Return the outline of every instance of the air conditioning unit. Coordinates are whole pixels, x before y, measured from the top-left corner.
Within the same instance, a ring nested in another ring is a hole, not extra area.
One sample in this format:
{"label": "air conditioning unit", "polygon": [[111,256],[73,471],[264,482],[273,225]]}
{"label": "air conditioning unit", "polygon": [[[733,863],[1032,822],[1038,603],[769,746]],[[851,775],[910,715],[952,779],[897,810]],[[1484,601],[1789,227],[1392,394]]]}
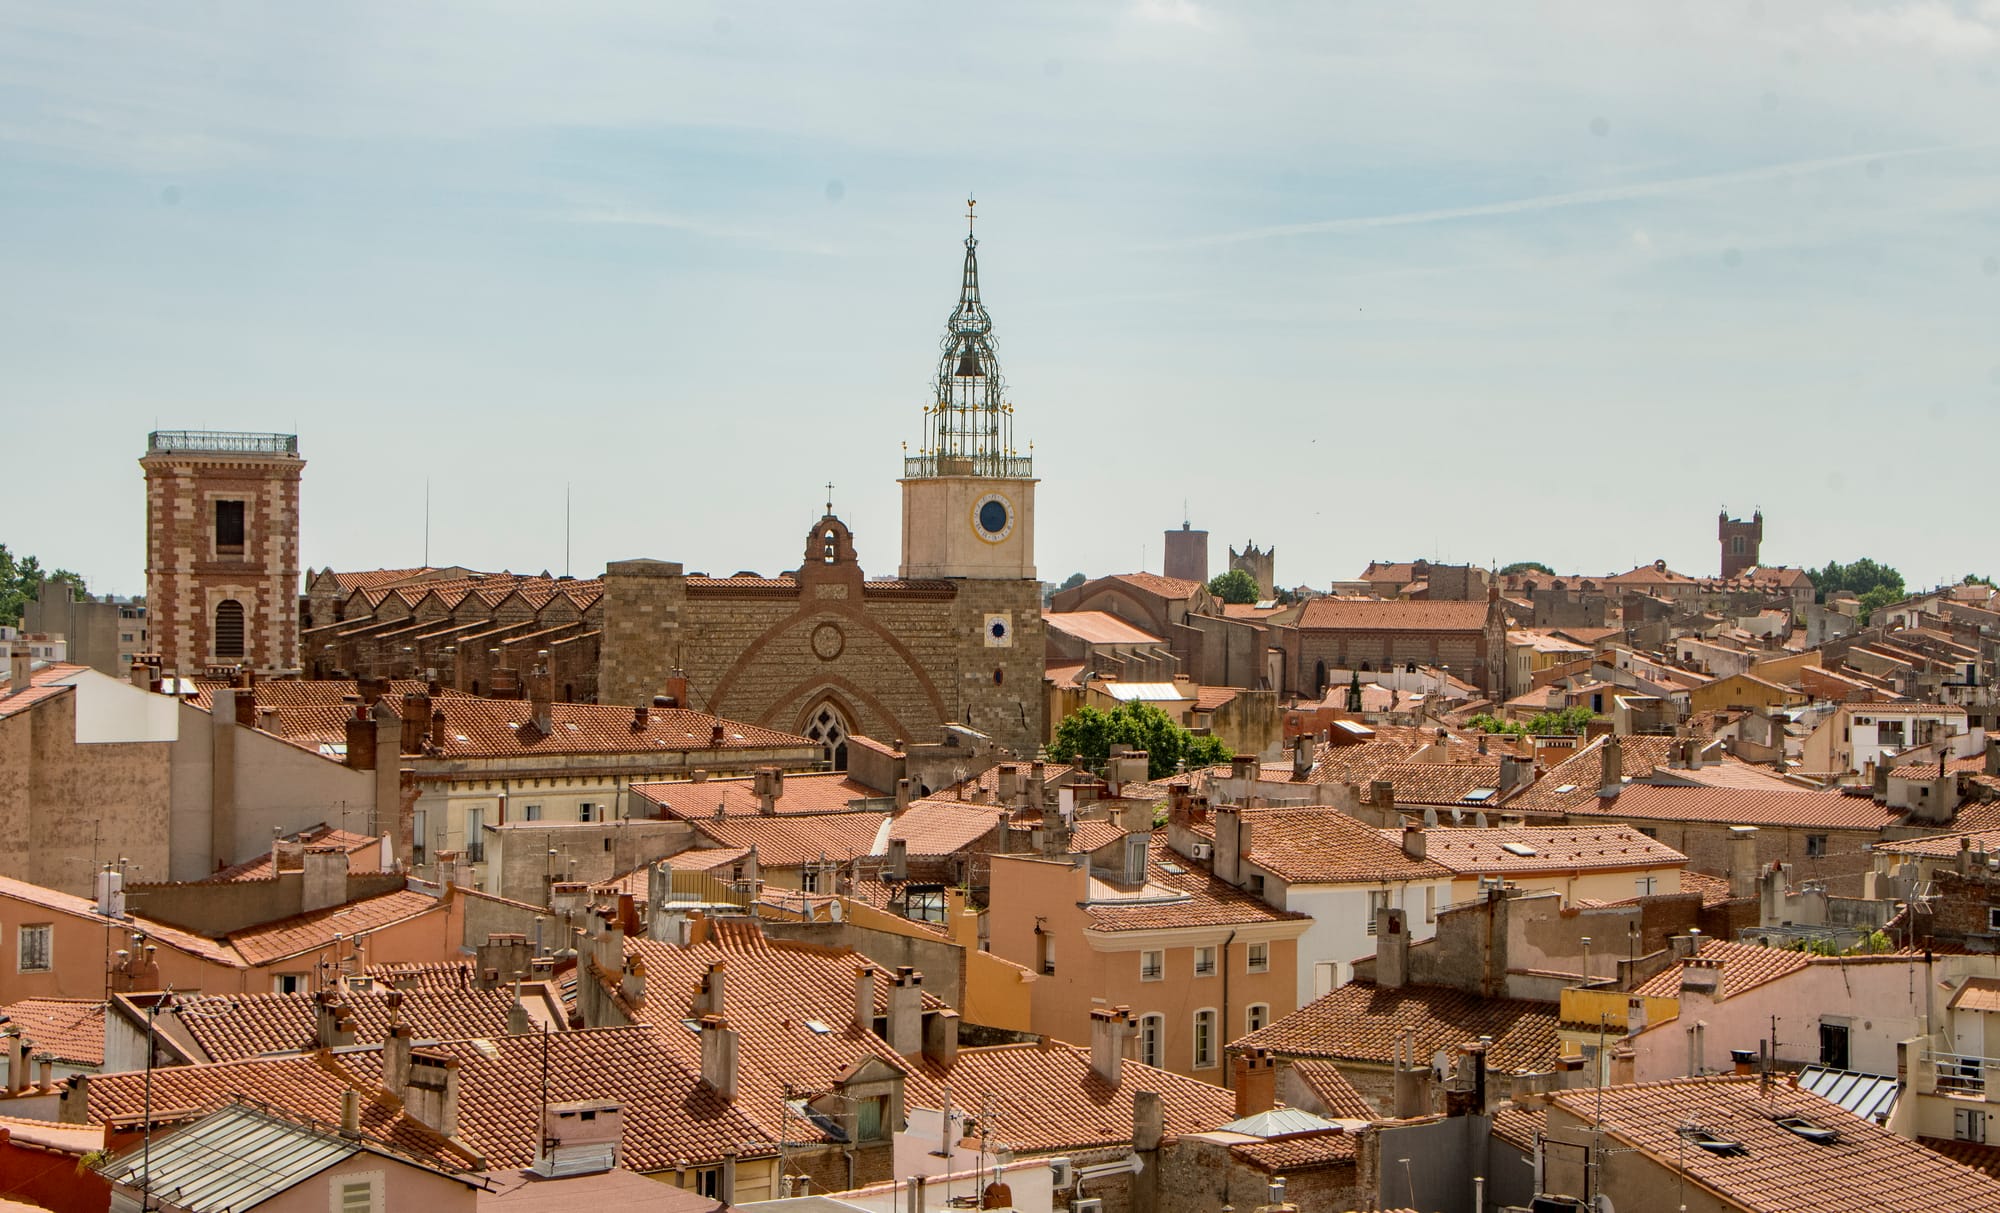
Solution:
{"label": "air conditioning unit", "polygon": [[1101,1198],[1085,1198],[1072,1201],[1069,1206],[1070,1213],[1103,1213],[1103,1202]]}
{"label": "air conditioning unit", "polygon": [[1193,857],[1198,860],[1208,860],[1212,858],[1213,852],[1213,845],[1205,842],[1197,842],[1192,846]]}
{"label": "air conditioning unit", "polygon": [[1052,1185],[1058,1190],[1070,1187],[1074,1182],[1074,1169],[1071,1158],[1063,1157],[1050,1159],[1049,1164],[1052,1175]]}

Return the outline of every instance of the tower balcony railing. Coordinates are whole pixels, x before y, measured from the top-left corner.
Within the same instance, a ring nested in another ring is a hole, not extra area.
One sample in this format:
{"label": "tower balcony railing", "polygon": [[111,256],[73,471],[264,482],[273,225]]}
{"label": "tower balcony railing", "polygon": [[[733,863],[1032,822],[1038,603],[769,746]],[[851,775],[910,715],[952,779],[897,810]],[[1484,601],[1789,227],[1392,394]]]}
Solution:
{"label": "tower balcony railing", "polygon": [[149,434],[148,447],[149,452],[176,453],[208,453],[298,455],[297,435],[266,433],[204,431],[155,431]]}
{"label": "tower balcony railing", "polygon": [[1010,479],[1032,479],[1032,456],[988,454],[927,454],[905,457],[904,479],[952,476]]}

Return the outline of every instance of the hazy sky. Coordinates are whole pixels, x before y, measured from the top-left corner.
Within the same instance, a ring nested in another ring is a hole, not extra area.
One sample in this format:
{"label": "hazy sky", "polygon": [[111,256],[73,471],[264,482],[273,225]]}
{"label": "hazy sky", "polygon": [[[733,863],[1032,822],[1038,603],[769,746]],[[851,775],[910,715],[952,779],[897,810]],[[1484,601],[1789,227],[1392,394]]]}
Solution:
{"label": "hazy sky", "polygon": [[575,573],[643,554],[714,573],[795,567],[829,479],[871,574],[895,571],[900,443],[916,444],[939,338],[956,295],[965,196],[979,197],[983,281],[1023,440],[1036,443],[1041,575],[1159,567],[1161,532],[1188,512],[1214,543],[1276,543],[1280,581],[1321,585],[1380,559],[1535,560],[1600,573],[1655,559],[1712,573],[1716,508],[1764,508],[1769,563],[1880,556],[1919,582],[2000,566],[1993,528],[2000,400],[2000,3],[1261,4],[579,3],[0,3],[0,541],[123,593],[143,589],[141,451],[153,427],[295,430],[307,455],[304,559],[351,569],[418,562],[428,478],[433,561],[560,573],[570,484]]}

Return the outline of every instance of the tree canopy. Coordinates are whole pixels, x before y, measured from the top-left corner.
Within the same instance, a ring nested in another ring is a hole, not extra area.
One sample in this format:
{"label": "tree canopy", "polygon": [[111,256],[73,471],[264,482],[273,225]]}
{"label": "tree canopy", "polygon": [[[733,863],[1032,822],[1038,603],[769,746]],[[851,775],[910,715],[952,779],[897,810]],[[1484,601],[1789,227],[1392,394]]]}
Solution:
{"label": "tree canopy", "polygon": [[1059,588],[1064,591],[1082,585],[1087,580],[1085,575],[1081,572],[1075,572],[1062,582]]}
{"label": "tree canopy", "polygon": [[0,544],[0,625],[16,626],[21,623],[26,602],[37,597],[41,585],[45,580],[69,583],[73,597],[79,601],[87,597],[83,577],[64,569],[44,570],[35,556],[15,557],[4,544]]}
{"label": "tree canopy", "polygon": [[1904,578],[1895,568],[1865,557],[1848,564],[1831,561],[1822,569],[1809,570],[1819,601],[1823,602],[1832,594],[1844,591],[1863,597],[1873,590],[1884,587],[1892,588],[1896,596],[1889,601],[1900,599],[1904,590]]}
{"label": "tree canopy", "polygon": [[1109,756],[1112,746],[1121,744],[1147,752],[1149,778],[1158,779],[1173,774],[1184,762],[1188,769],[1229,761],[1233,752],[1216,737],[1191,733],[1158,708],[1141,702],[1126,702],[1109,712],[1086,706],[1067,716],[1058,725],[1047,751],[1052,759],[1100,770]]}
{"label": "tree canopy", "polygon": [[1550,576],[1555,576],[1555,570],[1547,564],[1537,561],[1518,561],[1504,566],[1499,570],[1502,575],[1512,575],[1535,572]]}
{"label": "tree canopy", "polygon": [[1468,722],[1470,726],[1490,734],[1504,734],[1514,736],[1582,736],[1594,715],[1588,706],[1576,705],[1564,709],[1540,713],[1525,722],[1507,721],[1488,714],[1475,715]]}
{"label": "tree canopy", "polygon": [[1260,594],[1257,581],[1242,569],[1232,569],[1210,580],[1207,587],[1210,593],[1225,603],[1234,605],[1253,604],[1258,601]]}

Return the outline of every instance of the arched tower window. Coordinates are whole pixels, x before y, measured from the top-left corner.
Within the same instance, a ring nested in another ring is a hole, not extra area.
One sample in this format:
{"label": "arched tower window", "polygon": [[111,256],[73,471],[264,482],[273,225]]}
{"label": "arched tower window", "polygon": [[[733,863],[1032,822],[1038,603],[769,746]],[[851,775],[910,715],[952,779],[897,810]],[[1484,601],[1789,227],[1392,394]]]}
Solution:
{"label": "arched tower window", "polygon": [[1313,684],[1313,693],[1316,697],[1325,689],[1327,682],[1327,668],[1325,663],[1323,660],[1316,662]]}
{"label": "arched tower window", "polygon": [[241,603],[233,598],[219,602],[215,609],[213,627],[213,652],[217,658],[241,658],[245,652],[245,612]]}
{"label": "arched tower window", "polygon": [[812,709],[806,720],[803,734],[820,745],[827,761],[834,770],[845,771],[848,765],[848,742],[852,732],[852,727],[844,711],[833,700],[823,700]]}

